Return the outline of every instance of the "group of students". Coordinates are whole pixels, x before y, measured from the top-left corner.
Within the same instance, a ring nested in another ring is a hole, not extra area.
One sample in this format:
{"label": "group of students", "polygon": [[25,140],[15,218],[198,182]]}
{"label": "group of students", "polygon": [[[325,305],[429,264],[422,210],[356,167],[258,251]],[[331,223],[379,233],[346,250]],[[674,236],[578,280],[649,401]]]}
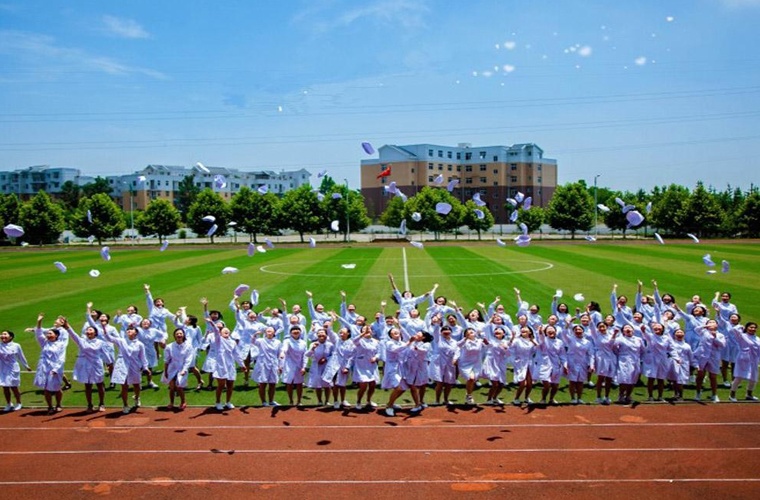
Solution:
{"label": "group of students", "polygon": [[[595,387],[597,404],[609,404],[612,385],[619,387],[618,402],[630,404],[633,387],[645,376],[649,401],[663,400],[666,382],[672,386],[674,400],[682,400],[684,384],[695,383],[697,400],[701,400],[705,374],[709,381],[712,401],[718,402],[718,375],[730,389],[730,401],[736,401],[739,384],[746,384],[746,400],[756,401],[753,391],[757,381],[760,347],[756,322],[743,324],[729,292],[717,293],[708,308],[696,294],[682,309],[671,294],[661,294],[654,280],[652,296],[644,295],[639,281],[633,309],[614,285],[610,297],[611,313],[603,316],[599,304],[593,301],[573,312],[561,299],[561,290],[552,298],[551,313],[544,322],[538,305],[525,302],[516,288],[516,324],[498,297],[488,306],[482,303],[467,313],[443,296],[436,296],[437,285],[419,297],[398,288],[389,274],[396,310],[387,316],[385,300],[372,321],[358,313],[342,291],[340,312],[329,311],[306,290],[309,320],[295,304],[289,314],[286,301],[280,299],[282,308],[267,308],[257,314],[253,309],[258,303],[239,299],[238,290],[228,305],[235,317],[234,328],[225,324],[221,310],[209,310],[208,300],[201,299],[205,328],[183,308],[172,314],[161,298],[152,298],[149,284],[144,285],[148,314],[142,318],[134,305],[117,312],[112,325],[110,316],[87,305],[84,325],[78,334],[65,317],[58,316],[51,327],[43,327],[44,315],[39,314],[34,332],[41,349],[33,384],[43,390],[49,413],[61,411],[62,391],[71,386],[63,373],[69,339],[79,348],[72,379],[84,385],[88,411],[104,411],[105,378],[108,374],[111,386],[120,385],[124,414],[139,407],[143,376],[151,388],[158,387],[152,379],[162,354],[161,382],[169,386],[169,409],[185,409],[189,375],[194,374],[198,391],[203,387],[202,372],[209,373],[209,388],[215,387],[216,410],[234,409],[232,399],[239,368],[247,386],[253,378],[262,406],[277,406],[274,396],[278,383],[285,384],[289,405],[301,405],[304,385],[315,391],[318,405],[349,408],[378,407],[373,398],[377,386],[391,392],[384,413],[395,416],[398,398],[408,390],[414,402],[413,414],[425,409],[427,387],[432,384],[435,404],[450,404],[451,389],[460,381],[465,384],[465,404],[475,404],[474,389],[487,380],[487,404],[504,405],[500,398],[511,365],[515,392],[513,405],[533,404],[530,395],[535,385],[540,386],[540,404],[553,404],[562,378],[566,378],[572,404],[582,404],[585,385]],[[6,412],[21,409],[20,368],[31,369],[12,331],[0,334],[0,382],[7,400]],[[345,397],[351,381],[358,386],[354,406]],[[199,353],[206,351],[203,365],[198,369]],[[167,322],[174,326],[170,343]],[[129,385],[133,390],[133,402],[128,402]],[[424,317],[417,306],[427,303]],[[93,404],[93,391],[97,390],[98,404]]]}

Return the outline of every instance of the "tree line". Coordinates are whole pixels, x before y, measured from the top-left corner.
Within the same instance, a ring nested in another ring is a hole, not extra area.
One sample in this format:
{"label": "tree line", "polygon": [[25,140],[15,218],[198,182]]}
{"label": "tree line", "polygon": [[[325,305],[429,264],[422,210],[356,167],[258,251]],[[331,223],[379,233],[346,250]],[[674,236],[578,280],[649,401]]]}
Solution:
{"label": "tree line", "polygon": [[[324,176],[318,191],[306,185],[279,195],[243,187],[228,202],[210,189],[199,190],[188,176],[180,185],[174,204],[164,199],[153,199],[144,211],[125,212],[112,200],[108,183],[100,179],[77,190],[67,188],[59,200],[53,200],[42,191],[26,202],[21,202],[14,194],[0,195],[0,224],[16,224],[24,228],[25,236],[18,240],[31,244],[57,243],[66,228],[77,236],[99,242],[121,238],[127,228],[133,225],[139,235],[157,237],[161,242],[185,226],[201,237],[208,235],[211,241],[232,231],[249,235],[251,241],[257,244],[259,235],[274,235],[286,230],[297,232],[303,243],[305,234],[332,232],[348,237],[349,232],[363,230],[371,224],[361,193]],[[663,235],[680,237],[690,233],[700,237],[760,237],[760,194],[754,185],[747,191],[729,186],[723,191],[707,188],[699,181],[693,190],[676,184],[654,188],[650,191],[622,192],[600,187],[596,189],[581,181],[558,186],[547,207],[523,207],[505,203],[508,213],[514,212],[515,224],[524,224],[531,234],[546,224],[558,231],[568,231],[573,239],[577,233],[590,232],[598,222],[625,236],[631,230],[653,231]],[[430,232],[437,239],[446,233],[454,233],[464,226],[480,235],[494,227],[494,218],[487,204],[475,199],[463,203],[445,189],[426,187],[413,196],[393,195],[377,222],[390,227],[403,227],[409,231]],[[641,224],[632,227],[628,215],[633,210],[644,216]],[[437,209],[442,203],[452,207],[445,215]]]}

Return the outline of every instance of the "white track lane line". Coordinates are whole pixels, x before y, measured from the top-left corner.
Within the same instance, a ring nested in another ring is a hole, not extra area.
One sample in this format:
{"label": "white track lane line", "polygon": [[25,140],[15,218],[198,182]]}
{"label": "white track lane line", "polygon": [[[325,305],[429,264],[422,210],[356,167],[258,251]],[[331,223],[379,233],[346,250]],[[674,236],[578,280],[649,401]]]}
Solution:
{"label": "white track lane line", "polygon": [[408,479],[398,480],[254,480],[214,479],[157,479],[135,480],[64,480],[58,481],[50,480],[28,481],[0,481],[0,486],[44,486],[96,484],[129,485],[193,485],[216,484],[250,485],[368,485],[441,484],[445,485],[458,484],[491,484],[495,485],[508,484],[574,484],[603,483],[607,484],[626,483],[729,483],[760,482],[760,478],[703,478],[674,478],[600,479],[520,479],[488,480],[463,478],[459,479],[423,480]]}
{"label": "white track lane line", "polygon": [[409,278],[408,271],[408,265],[406,252],[406,248],[402,246],[402,254],[403,266],[404,280],[405,286],[404,290],[410,290]]}
{"label": "white track lane line", "polygon": [[704,452],[731,452],[746,451],[755,452],[760,451],[760,447],[675,447],[673,448],[553,448],[513,449],[233,449],[228,450],[216,449],[187,449],[121,450],[116,449],[102,450],[44,450],[22,451],[0,451],[0,456],[11,456],[32,455],[36,456],[53,455],[112,454],[144,454],[148,455],[175,454],[206,454],[210,453],[251,454],[385,454],[470,454],[522,454],[545,453],[623,453]]}

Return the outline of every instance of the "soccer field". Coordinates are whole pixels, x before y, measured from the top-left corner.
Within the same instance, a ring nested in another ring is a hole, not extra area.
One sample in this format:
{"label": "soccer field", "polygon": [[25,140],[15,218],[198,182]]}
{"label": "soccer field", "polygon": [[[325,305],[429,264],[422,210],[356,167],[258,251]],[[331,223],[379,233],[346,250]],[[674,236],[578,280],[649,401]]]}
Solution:
{"label": "soccer field", "polygon": [[[173,245],[166,253],[153,248],[111,247],[111,261],[102,261],[98,247],[45,250],[29,249],[0,251],[2,328],[14,331],[31,364],[35,366],[39,350],[33,335],[23,330],[33,326],[40,311],[50,320],[60,314],[68,316],[76,330],[84,323],[85,304],[91,300],[96,308],[112,314],[133,304],[146,313],[143,283],[149,283],[154,297],[162,297],[171,311],[187,305],[189,314],[201,315],[200,297],[208,297],[210,308],[223,311],[229,323],[233,318],[227,307],[236,286],[243,283],[260,292],[260,302],[256,310],[280,306],[279,297],[286,300],[289,307],[297,303],[306,308],[306,289],[328,309],[338,310],[341,290],[346,290],[348,301],[356,304],[358,312],[372,318],[386,299],[390,315],[395,311],[387,275],[392,272],[399,288],[410,288],[417,296],[439,283],[438,293],[467,310],[500,297],[513,318],[517,308],[513,288],[520,288],[524,300],[541,305],[544,318],[549,315],[552,296],[558,288],[571,309],[584,306],[589,299],[600,303],[604,313],[610,310],[609,295],[613,284],[618,283],[618,293],[628,295],[632,305],[638,278],[644,282],[644,293],[651,293],[651,279],[657,279],[661,292],[671,292],[681,306],[696,293],[708,304],[716,291],[730,290],[744,322],[760,320],[760,246],[752,242],[686,244],[537,242],[525,248],[470,243],[460,247],[451,242],[444,244],[427,244],[424,249],[398,245],[381,247],[365,246],[282,246],[248,257],[246,244],[214,248]],[[66,369],[74,366],[76,347],[70,346]],[[708,268],[701,260],[709,252],[717,268]],[[720,261],[729,261],[731,271],[722,274]],[[53,265],[58,260],[69,268],[64,274]],[[239,269],[237,273],[221,274],[225,266]],[[24,376],[24,388],[30,390],[31,375]],[[96,268],[101,275],[94,279],[87,273]],[[583,302],[572,299],[578,292],[584,295]],[[706,274],[708,269],[718,269],[716,274]],[[69,394],[63,404],[73,402]]]}

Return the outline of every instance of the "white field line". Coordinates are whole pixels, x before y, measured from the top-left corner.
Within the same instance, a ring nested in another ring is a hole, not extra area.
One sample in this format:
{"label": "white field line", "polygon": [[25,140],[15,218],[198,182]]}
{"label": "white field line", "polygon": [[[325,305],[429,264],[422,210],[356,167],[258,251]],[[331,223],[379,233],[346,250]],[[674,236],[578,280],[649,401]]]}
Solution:
{"label": "white field line", "polygon": [[410,290],[409,278],[408,273],[408,265],[406,252],[406,248],[402,246],[403,274],[404,272],[404,290]]}
{"label": "white field line", "polygon": [[144,425],[101,426],[95,427],[86,426],[66,427],[39,426],[29,427],[1,426],[0,431],[25,431],[30,432],[69,431],[81,432],[85,430],[100,431],[127,430],[237,430],[293,430],[336,429],[345,430],[356,429],[388,430],[445,429],[521,429],[564,428],[581,428],[585,429],[598,428],[657,427],[745,427],[760,426],[760,421],[754,422],[699,422],[665,423],[652,422],[636,423],[577,423],[555,424],[468,424],[418,425],[400,425],[396,426],[382,425],[237,425],[174,425],[170,426]]}
{"label": "white field line", "polygon": [[206,448],[202,449],[164,449],[142,450],[120,450],[116,449],[102,450],[83,449],[79,450],[40,450],[18,451],[0,451],[0,456],[31,456],[102,454],[141,454],[150,455],[173,454],[206,454],[210,453],[249,454],[347,454],[351,455],[362,454],[453,454],[518,454],[553,453],[652,453],[675,452],[679,453],[706,452],[739,452],[744,451],[755,452],[760,451],[760,447],[674,447],[672,448],[537,448],[515,449],[231,449],[227,450]]}
{"label": "white field line", "polygon": [[236,485],[327,485],[331,486],[356,485],[380,485],[437,484],[447,485],[462,484],[508,485],[520,484],[577,484],[656,483],[662,484],[675,483],[729,483],[760,482],[760,478],[703,478],[676,478],[672,479],[660,478],[614,479],[504,479],[484,480],[480,479],[424,480],[407,479],[399,480],[256,480],[212,479],[161,479],[129,480],[70,480],[0,481],[0,486],[49,486],[94,484],[121,485],[189,485],[225,484]]}

